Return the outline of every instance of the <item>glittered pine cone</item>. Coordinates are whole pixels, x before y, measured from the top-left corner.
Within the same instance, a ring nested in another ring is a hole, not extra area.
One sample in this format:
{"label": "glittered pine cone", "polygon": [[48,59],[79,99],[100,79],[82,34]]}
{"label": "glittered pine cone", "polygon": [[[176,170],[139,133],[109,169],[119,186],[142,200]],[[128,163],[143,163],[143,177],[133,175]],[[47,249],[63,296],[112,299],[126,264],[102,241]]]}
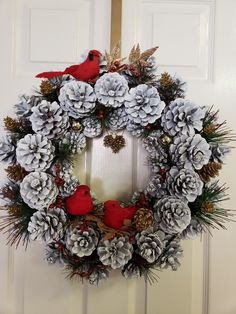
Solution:
{"label": "glittered pine cone", "polygon": [[209,163],[203,166],[198,172],[199,175],[204,182],[209,182],[211,179],[216,177],[219,176],[219,171],[222,167],[222,165],[221,163],[213,162],[209,162]]}
{"label": "glittered pine cone", "polygon": [[140,231],[147,229],[153,225],[154,221],[154,216],[152,210],[151,210],[147,208],[139,208],[136,213],[134,217],[133,222],[137,230]]}

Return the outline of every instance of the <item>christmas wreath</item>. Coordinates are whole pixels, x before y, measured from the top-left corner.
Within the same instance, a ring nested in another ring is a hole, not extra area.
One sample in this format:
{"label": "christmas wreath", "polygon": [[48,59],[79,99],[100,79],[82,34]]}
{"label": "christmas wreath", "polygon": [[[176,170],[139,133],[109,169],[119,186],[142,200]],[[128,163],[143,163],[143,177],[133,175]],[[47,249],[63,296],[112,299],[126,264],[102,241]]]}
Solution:
{"label": "christmas wreath", "polygon": [[[86,279],[92,284],[96,284],[102,279],[107,279],[111,270],[119,268],[125,279],[142,276],[150,281],[156,278],[153,270],[169,268],[177,271],[183,251],[180,244],[181,240],[191,238],[211,228],[225,228],[224,223],[231,220],[231,212],[221,207],[221,202],[226,199],[226,188],[213,179],[217,177],[222,166],[224,158],[230,151],[229,142],[235,138],[224,122],[218,122],[218,112],[211,107],[200,106],[184,98],[186,84],[177,76],[172,76],[168,73],[156,74],[157,66],[153,55],[157,47],[141,52],[139,45],[135,45],[127,58],[120,58],[120,50],[118,45],[109,53],[102,54],[91,49],[79,65],[73,65],[60,72],[45,72],[37,75],[42,80],[39,88],[30,95],[21,95],[15,107],[16,118],[7,117],[4,119],[6,134],[0,141],[0,161],[9,163],[6,172],[9,180],[1,189],[1,197],[4,201],[2,209],[8,213],[1,217],[0,230],[7,232],[9,244],[18,246],[20,242],[27,247],[29,240],[38,240],[46,245],[46,260],[51,264],[60,263],[68,272],[68,276]],[[152,174],[146,187],[135,193],[130,201],[114,200],[99,202],[88,186],[81,184],[73,174],[73,157],[86,149],[86,142],[96,137],[103,136],[104,145],[117,154],[125,146],[124,129],[133,136],[140,138],[147,152],[147,162]]]}

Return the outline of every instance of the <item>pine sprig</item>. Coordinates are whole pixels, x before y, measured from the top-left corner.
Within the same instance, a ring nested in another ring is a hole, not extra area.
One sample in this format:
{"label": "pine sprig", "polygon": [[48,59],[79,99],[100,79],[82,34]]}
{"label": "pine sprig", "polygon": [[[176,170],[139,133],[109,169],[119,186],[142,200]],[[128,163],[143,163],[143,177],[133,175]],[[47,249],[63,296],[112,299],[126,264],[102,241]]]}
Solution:
{"label": "pine sprig", "polygon": [[188,203],[190,208],[193,216],[196,216],[209,231],[209,228],[218,229],[222,228],[226,229],[224,224],[227,222],[233,221],[232,216],[233,218],[234,214],[232,210],[225,209],[221,206],[221,202],[225,201],[229,199],[226,192],[228,188],[224,185],[220,186],[218,181],[209,184],[204,186],[202,195],[198,196],[196,200],[192,203]]}
{"label": "pine sprig", "polygon": [[14,119],[8,116],[5,119],[4,117],[4,122],[5,130],[11,133],[14,133],[20,135],[20,137],[24,137],[27,134],[32,133],[32,129],[30,121],[29,121],[26,119]]}
{"label": "pine sprig", "polygon": [[165,102],[168,106],[169,103],[177,98],[184,98],[185,88],[186,83],[175,77],[173,77],[167,72],[163,72],[165,73],[162,73],[159,79],[153,84],[157,89],[159,93],[161,100]]}
{"label": "pine sprig", "polygon": [[219,110],[215,111],[213,110],[213,106],[211,106],[207,111],[204,119],[203,120],[203,129],[201,135],[205,138],[208,143],[217,144],[227,144],[232,141],[236,141],[236,137],[232,130],[227,127],[227,124],[225,120],[221,123],[218,122]]}

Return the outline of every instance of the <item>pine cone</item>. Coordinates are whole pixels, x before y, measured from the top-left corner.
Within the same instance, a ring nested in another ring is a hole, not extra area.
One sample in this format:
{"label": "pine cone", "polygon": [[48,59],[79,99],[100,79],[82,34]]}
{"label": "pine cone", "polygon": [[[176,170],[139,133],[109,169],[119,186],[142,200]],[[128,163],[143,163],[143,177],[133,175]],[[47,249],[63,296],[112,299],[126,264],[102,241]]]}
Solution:
{"label": "pine cone", "polygon": [[101,280],[105,280],[108,279],[110,271],[106,266],[105,268],[102,264],[103,267],[99,267],[95,268],[91,274],[90,275],[88,279],[89,283],[92,285],[98,285],[98,284]]}
{"label": "pine cone", "polygon": [[76,228],[72,228],[67,231],[66,240],[66,245],[68,250],[79,257],[87,256],[91,255],[96,248],[96,247],[98,243],[98,234],[93,228],[89,227],[85,229],[78,226],[74,227]]}
{"label": "pine cone", "polygon": [[53,93],[55,89],[54,88],[48,80],[43,80],[40,85],[40,91],[42,95],[47,97],[49,95]]}
{"label": "pine cone", "polygon": [[180,239],[192,239],[202,234],[203,230],[203,228],[198,218],[192,216],[190,224],[187,227],[182,233],[180,237],[182,238]]}
{"label": "pine cone", "polygon": [[48,245],[46,248],[46,259],[49,264],[53,264],[57,263],[64,266],[66,263],[66,259],[64,254],[64,250],[60,248],[65,246],[63,242],[53,242],[49,244]]}
{"label": "pine cone", "polygon": [[205,213],[212,213],[216,210],[215,209],[214,203],[206,201],[204,202],[203,203],[201,207],[201,211]]}
{"label": "pine cone", "polygon": [[98,79],[95,85],[95,91],[98,101],[105,106],[108,107],[118,108],[118,107],[122,106],[125,100],[128,90],[128,84],[125,78],[119,74],[117,73],[106,73]]}
{"label": "pine cone", "polygon": [[11,136],[9,135],[7,135],[1,139],[0,140],[0,161],[2,161],[6,162],[11,163],[15,162],[15,151],[16,147],[15,146],[15,142]]}
{"label": "pine cone", "polygon": [[142,126],[146,126],[155,122],[160,117],[163,110],[165,106],[165,103],[161,101],[158,92],[156,88],[145,84],[141,84],[134,88],[131,88],[125,102],[125,109],[129,119],[131,121]]}
{"label": "pine cone", "polygon": [[16,115],[21,118],[23,117],[25,118],[29,117],[32,113],[31,109],[35,106],[42,100],[41,97],[32,96],[24,95],[20,95],[18,101],[19,102],[15,105],[16,111]]}
{"label": "pine cone", "polygon": [[139,208],[136,213],[133,220],[135,226],[138,231],[141,231],[147,229],[153,225],[154,221],[154,216],[152,210],[145,208]]}
{"label": "pine cone", "polygon": [[217,163],[221,163],[223,164],[225,157],[231,150],[231,147],[224,145],[216,144],[211,146],[212,158],[213,162]]}
{"label": "pine cone", "polygon": [[67,219],[66,215],[63,209],[57,208],[46,210],[40,210],[34,213],[29,223],[28,227],[28,231],[30,234],[30,240],[37,240],[41,242],[45,242],[48,244],[54,241],[57,241],[63,238]]}
{"label": "pine cone", "polygon": [[[61,164],[60,165],[56,164],[53,165],[50,170],[53,175],[60,178],[62,180],[63,184],[58,187],[59,191],[59,195],[61,195],[63,197],[68,197],[74,193],[76,189],[79,184],[79,182],[75,177],[73,174],[73,168],[71,164],[66,162],[65,162]],[[58,167],[59,165],[59,169]]]}
{"label": "pine cone", "polygon": [[190,136],[184,135],[175,137],[173,142],[170,146],[170,153],[172,160],[173,164],[180,168],[184,167],[189,168],[193,168],[199,170],[208,163],[211,156],[210,146],[204,138],[199,134],[195,134],[194,136]]}
{"label": "pine cone", "polygon": [[72,80],[67,83],[61,88],[59,97],[60,105],[63,110],[68,112],[68,115],[76,119],[86,117],[90,115],[95,109],[95,102],[96,98],[92,86],[87,83],[80,81]]}
{"label": "pine cone", "polygon": [[20,193],[23,200],[28,206],[35,209],[42,210],[46,208],[54,202],[58,194],[58,190],[54,180],[53,176],[50,175],[44,172],[32,172],[26,176],[23,180],[20,185]]}
{"label": "pine cone", "polygon": [[126,128],[129,133],[131,133],[131,135],[136,137],[138,138],[142,136],[143,136],[144,132],[145,132],[145,128],[142,126],[133,122],[134,121],[128,121],[127,124]]}
{"label": "pine cone", "polygon": [[133,250],[133,246],[129,243],[125,237],[116,237],[111,240],[101,240],[99,243],[97,250],[98,255],[100,260],[104,265],[108,265],[109,266],[113,269],[115,269],[123,267],[132,257]]}
{"label": "pine cone", "polygon": [[163,232],[159,230],[154,232],[153,228],[149,228],[151,229],[144,230],[140,233],[137,234],[135,238],[136,238],[138,248],[138,252],[147,262],[152,263],[156,261],[161,254],[164,247],[164,241],[163,243],[164,238],[164,234]]}
{"label": "pine cone", "polygon": [[74,131],[73,130],[68,132],[67,132],[61,142],[63,144],[69,144],[69,151],[73,154],[81,153],[85,148],[86,146],[86,138],[82,132]]}
{"label": "pine cone", "polygon": [[156,174],[156,175],[152,177],[150,181],[148,183],[145,189],[145,194],[149,195],[157,199],[158,199],[167,194],[166,182],[160,174]]}
{"label": "pine cone", "polygon": [[175,197],[171,196],[164,196],[159,200],[155,203],[154,208],[156,211],[154,215],[156,222],[158,227],[166,233],[170,234],[174,234],[181,233],[189,225],[191,218],[191,213],[190,209],[187,204],[183,201]]}
{"label": "pine cone", "polygon": [[[203,183],[199,176],[195,171],[191,169],[187,169],[183,168],[179,170],[177,167],[173,166],[169,171],[167,174],[166,179],[168,190],[170,194],[175,196],[178,198],[186,200],[188,202],[194,202],[197,197],[197,196],[202,194],[203,184]],[[202,169],[199,171],[202,171],[203,167]]]}
{"label": "pine cone", "polygon": [[21,182],[28,173],[24,168],[17,164],[10,166],[6,169],[6,171],[8,178],[17,182]]}
{"label": "pine cone", "polygon": [[120,130],[126,127],[128,121],[128,117],[123,106],[109,113],[105,121],[106,127],[113,131],[115,131]]}
{"label": "pine cone", "polygon": [[209,182],[211,179],[216,177],[219,176],[219,171],[222,167],[222,165],[221,163],[213,162],[209,162],[209,163],[203,166],[198,172],[198,173],[203,181],[205,182]]}
{"label": "pine cone", "polygon": [[18,163],[27,171],[44,171],[49,168],[54,157],[54,151],[55,149],[51,142],[48,138],[43,136],[39,134],[27,134],[26,136],[18,141],[16,151],[16,155]]}
{"label": "pine cone", "polygon": [[37,133],[45,136],[50,139],[58,138],[62,136],[66,131],[69,125],[69,119],[67,115],[55,101],[52,103],[43,100],[40,104],[32,108],[32,115],[30,116],[30,120],[32,124],[32,129]]}
{"label": "pine cone", "polygon": [[87,118],[83,119],[82,123],[84,127],[84,128],[83,132],[86,137],[93,138],[99,136],[102,132],[102,126],[101,122],[98,118],[92,117]]}
{"label": "pine cone", "polygon": [[205,117],[206,109],[195,104],[187,100],[180,98],[178,98],[173,101],[165,109],[162,115],[161,119],[163,128],[166,133],[174,137],[178,133],[189,135],[195,135],[195,130],[200,131],[202,130],[203,122],[203,118]]}
{"label": "pine cone", "polygon": [[174,240],[170,242],[164,250],[163,253],[158,261],[158,264],[161,269],[166,269],[170,267],[173,271],[176,271],[180,265],[181,265],[179,260],[183,255],[183,250],[179,243],[179,239],[174,239]]}

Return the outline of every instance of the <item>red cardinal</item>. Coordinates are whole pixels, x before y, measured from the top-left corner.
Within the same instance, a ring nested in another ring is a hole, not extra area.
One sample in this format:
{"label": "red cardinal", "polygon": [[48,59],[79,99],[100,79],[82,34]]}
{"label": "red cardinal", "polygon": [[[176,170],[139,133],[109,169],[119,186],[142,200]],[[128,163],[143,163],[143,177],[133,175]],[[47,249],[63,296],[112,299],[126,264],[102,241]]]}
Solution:
{"label": "red cardinal", "polygon": [[135,206],[125,207],[121,207],[120,202],[116,200],[109,200],[104,203],[104,223],[108,226],[115,229],[120,229],[123,225],[124,227],[125,220],[132,220],[135,214],[137,209]]}
{"label": "red cardinal", "polygon": [[88,186],[84,185],[80,185],[76,190],[73,195],[68,198],[67,197],[66,204],[67,212],[72,215],[84,215],[89,213],[93,208],[93,204],[92,199],[90,193],[90,189]]}
{"label": "red cardinal", "polygon": [[87,57],[85,61],[78,65],[73,65],[67,68],[63,71],[55,72],[44,72],[36,75],[37,78],[46,78],[50,79],[59,76],[61,76],[65,74],[69,74],[79,81],[87,81],[92,80],[98,76],[99,72],[99,66],[101,53],[99,51],[95,50],[90,50]]}

